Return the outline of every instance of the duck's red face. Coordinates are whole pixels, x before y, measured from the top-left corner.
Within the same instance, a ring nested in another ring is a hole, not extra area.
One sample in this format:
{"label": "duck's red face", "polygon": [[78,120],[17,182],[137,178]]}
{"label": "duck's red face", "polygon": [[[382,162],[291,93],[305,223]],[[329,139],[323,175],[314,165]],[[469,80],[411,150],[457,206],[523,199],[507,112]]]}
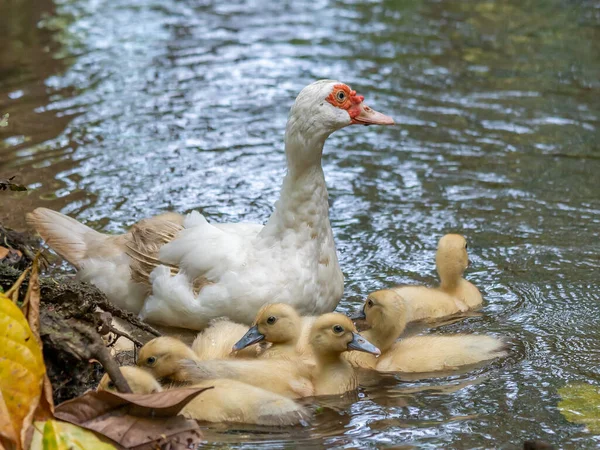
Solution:
{"label": "duck's red face", "polygon": [[383,125],[391,125],[395,123],[392,118],[388,116],[378,112],[363,104],[364,96],[357,95],[356,91],[352,90],[345,84],[340,83],[333,86],[333,89],[326,101],[335,107],[345,110],[349,115],[353,124],[359,124],[368,125],[372,124]]}

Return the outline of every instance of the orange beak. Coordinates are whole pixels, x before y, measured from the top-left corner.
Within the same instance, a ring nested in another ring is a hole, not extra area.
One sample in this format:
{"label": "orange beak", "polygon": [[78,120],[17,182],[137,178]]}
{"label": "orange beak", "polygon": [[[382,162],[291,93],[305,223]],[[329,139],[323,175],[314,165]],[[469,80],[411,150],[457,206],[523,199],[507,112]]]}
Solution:
{"label": "orange beak", "polygon": [[361,103],[352,107],[354,110],[358,109],[358,115],[354,116],[352,120],[352,124],[375,125],[393,125],[395,122],[391,117],[376,111],[364,104]]}

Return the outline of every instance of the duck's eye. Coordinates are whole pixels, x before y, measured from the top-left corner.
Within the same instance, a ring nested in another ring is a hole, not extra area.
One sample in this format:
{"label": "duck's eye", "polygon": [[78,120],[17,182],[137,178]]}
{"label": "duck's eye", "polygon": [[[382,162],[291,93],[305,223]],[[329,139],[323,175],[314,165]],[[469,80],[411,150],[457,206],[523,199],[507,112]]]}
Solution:
{"label": "duck's eye", "polygon": [[151,365],[155,364],[156,360],[156,357],[152,356],[147,358],[146,363],[151,366]]}
{"label": "duck's eye", "polygon": [[269,316],[267,320],[267,324],[272,325],[277,321],[277,318],[274,316]]}
{"label": "duck's eye", "polygon": [[115,385],[113,381],[109,381],[107,385],[108,388],[111,389],[115,389]]}
{"label": "duck's eye", "polygon": [[336,95],[336,99],[341,103],[345,101],[346,97],[346,95],[344,91],[338,91]]}
{"label": "duck's eye", "polygon": [[370,298],[367,302],[367,306],[370,308],[373,307],[373,303],[374,304],[372,300]]}
{"label": "duck's eye", "polygon": [[465,243],[465,249],[468,249],[468,245],[469,244]]}
{"label": "duck's eye", "polygon": [[339,334],[343,332],[344,330],[344,328],[340,325],[334,325],[333,327],[333,331],[337,334]]}

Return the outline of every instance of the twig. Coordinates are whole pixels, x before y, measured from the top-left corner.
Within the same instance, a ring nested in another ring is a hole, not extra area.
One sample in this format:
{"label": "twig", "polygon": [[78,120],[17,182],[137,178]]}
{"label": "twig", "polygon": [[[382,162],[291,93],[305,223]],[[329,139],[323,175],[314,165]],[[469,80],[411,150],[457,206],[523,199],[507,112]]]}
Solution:
{"label": "twig", "polygon": [[16,304],[18,300],[18,296],[19,290],[23,282],[31,269],[29,266],[26,270],[24,270],[12,286],[6,293],[5,295],[9,298]]}
{"label": "twig", "polygon": [[121,373],[119,366],[110,354],[108,350],[103,344],[94,346],[92,351],[97,360],[101,363],[110,378],[114,383],[119,392],[124,393],[132,393],[132,392],[126,380]]}
{"label": "twig", "polygon": [[[135,338],[124,332],[119,330],[112,326],[109,326],[109,331],[116,335],[118,340],[118,337],[123,337],[133,342],[137,347],[141,347],[144,345],[142,342]],[[114,345],[114,342],[113,344],[110,345]]]}
{"label": "twig", "polygon": [[156,336],[161,336],[161,333],[152,327],[136,317],[133,313],[128,312],[124,311],[117,307],[113,305],[107,300],[103,299],[99,299],[97,302],[98,307],[110,313],[114,316],[127,321],[133,325]]}

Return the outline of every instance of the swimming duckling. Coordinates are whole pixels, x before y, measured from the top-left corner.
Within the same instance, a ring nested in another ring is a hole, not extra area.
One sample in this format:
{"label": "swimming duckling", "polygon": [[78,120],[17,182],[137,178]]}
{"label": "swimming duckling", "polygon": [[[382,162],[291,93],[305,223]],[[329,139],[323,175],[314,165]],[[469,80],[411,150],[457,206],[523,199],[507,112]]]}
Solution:
{"label": "swimming duckling", "polygon": [[[242,338],[248,330],[247,325],[236,323],[226,319],[214,319],[205,330],[198,334],[191,347],[199,360],[223,359],[231,357],[231,352],[232,346]],[[261,352],[257,345],[240,350],[234,355],[237,357],[250,358],[257,357]]]}
{"label": "swimming duckling", "polygon": [[314,395],[338,395],[356,389],[358,385],[358,380],[355,370],[350,363],[343,358],[342,354],[351,350],[366,352],[376,356],[380,354],[380,350],[364,338],[360,336],[351,320],[347,317],[338,313],[328,313],[317,318],[312,326],[309,339],[316,362],[316,366],[311,377],[314,389]]}
{"label": "swimming duckling", "polygon": [[[147,371],[138,367],[132,366],[124,366],[120,368],[121,373],[128,383],[133,394],[149,394],[162,391],[163,390],[159,382],[155,379],[153,375]],[[98,391],[102,390],[118,392],[114,383],[109,377],[108,373],[105,373],[99,383],[97,389]]]}
{"label": "swimming duckling", "polygon": [[413,336],[395,342],[405,328],[409,315],[406,302],[400,296],[389,291],[380,291],[369,296],[360,315],[372,327],[363,333],[366,338],[381,349],[383,355],[377,360],[369,355],[358,357],[350,357],[350,361],[353,365],[388,372],[431,372],[455,369],[462,366],[506,356],[506,342],[489,336],[473,335]]}
{"label": "swimming duckling", "polygon": [[[211,422],[230,422],[263,425],[296,425],[308,420],[309,414],[307,410],[292,400],[272,392],[249,385],[235,380],[219,379],[206,381],[193,386],[210,388],[202,393],[192,400],[181,410],[180,414],[192,419]],[[148,394],[163,391],[157,380],[148,372],[137,367],[126,366],[119,368],[134,394]],[[115,386],[106,373],[99,383],[98,390],[116,391]]]}
{"label": "swimming duckling", "polygon": [[137,365],[148,369],[156,378],[169,380],[181,383],[194,384],[209,380],[224,378],[236,380],[280,394],[290,398],[304,397],[313,395],[313,389],[310,379],[310,367],[298,361],[272,359],[262,360],[251,359],[243,360],[237,359],[209,360],[201,361],[192,350],[179,340],[167,337],[159,337],[150,341],[140,349]]}
{"label": "swimming duckling", "polygon": [[440,239],[436,255],[436,267],[441,281],[439,288],[430,288],[423,286],[399,286],[390,289],[403,297],[408,303],[411,309],[412,321],[427,319],[435,319],[465,311],[481,306],[482,300],[481,292],[473,285],[462,277],[468,265],[467,242],[463,236],[456,234],[447,234]]}
{"label": "swimming duckling", "polygon": [[[283,303],[265,304],[258,313],[253,325],[233,347],[233,352],[238,352],[253,344],[260,342],[267,342],[273,344],[261,353],[260,358],[296,358],[306,353],[306,349],[311,325],[315,318],[306,318],[311,320],[304,321],[292,306]],[[309,331],[304,333],[305,341],[299,346],[299,342],[305,328]]]}

